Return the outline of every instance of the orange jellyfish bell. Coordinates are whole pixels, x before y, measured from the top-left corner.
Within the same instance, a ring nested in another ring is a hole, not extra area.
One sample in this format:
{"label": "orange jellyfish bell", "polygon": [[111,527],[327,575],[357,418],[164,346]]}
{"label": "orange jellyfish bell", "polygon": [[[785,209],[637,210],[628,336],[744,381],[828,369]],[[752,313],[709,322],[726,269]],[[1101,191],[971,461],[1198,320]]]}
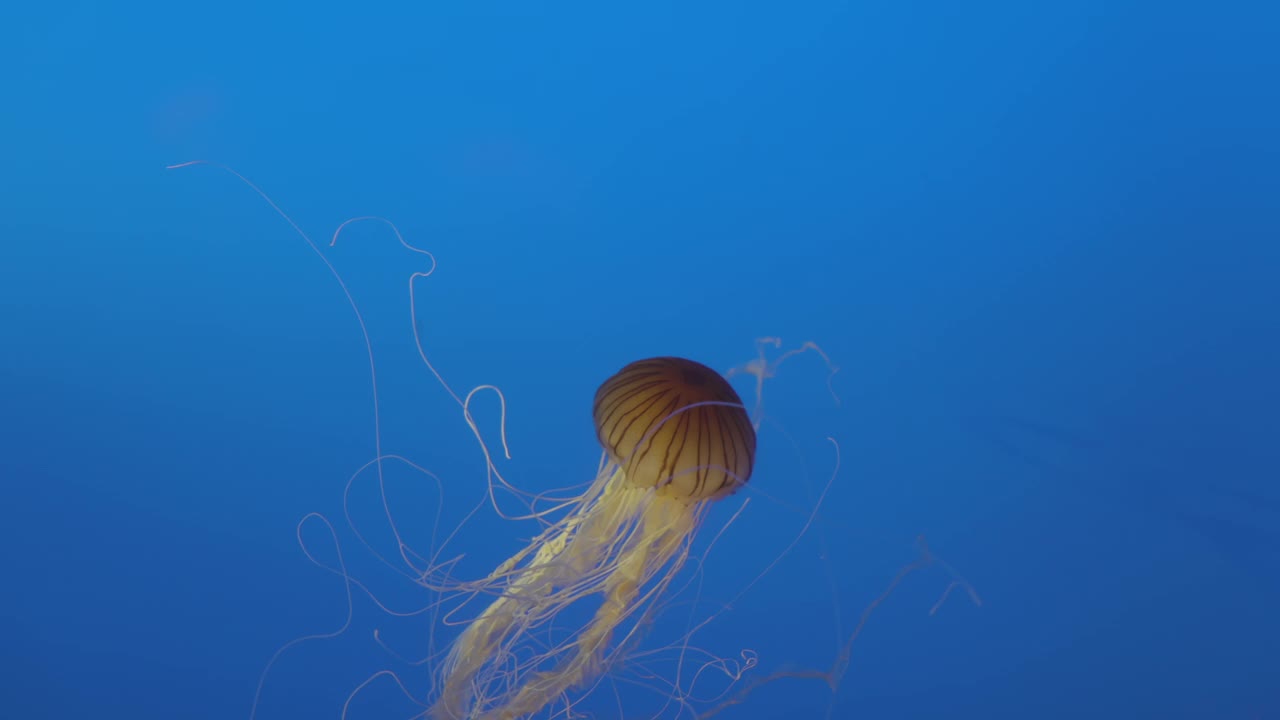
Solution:
{"label": "orange jellyfish bell", "polygon": [[747,482],[752,472],[756,442],[755,431],[737,393],[723,376],[701,363],[677,357],[657,357],[630,363],[602,384],[595,395],[593,414],[600,444],[621,468],[631,486],[656,488],[658,495],[700,500],[715,499],[731,494]]}

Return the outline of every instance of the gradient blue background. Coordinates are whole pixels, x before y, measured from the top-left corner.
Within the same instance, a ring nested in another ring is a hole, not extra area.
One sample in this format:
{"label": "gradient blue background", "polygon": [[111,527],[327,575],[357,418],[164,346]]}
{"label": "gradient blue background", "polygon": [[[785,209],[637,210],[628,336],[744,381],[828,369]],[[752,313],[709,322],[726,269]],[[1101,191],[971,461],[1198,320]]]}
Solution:
{"label": "gradient blue background", "polygon": [[[543,11],[496,3],[27,3],[0,11],[0,229],[0,499],[0,718],[246,718],[262,665],[289,638],[339,627],[347,609],[341,582],[307,562],[294,541],[294,523],[311,510],[339,519],[345,478],[374,453],[367,362],[354,316],[325,267],[261,200],[231,176],[208,167],[165,172],[166,163],[215,159],[248,174],[321,241],[351,215],[383,214],[440,260],[418,299],[426,347],[459,389],[493,381],[508,392],[511,480],[533,490],[585,481],[598,457],[586,409],[597,382],[632,358],[676,352],[724,369],[750,359],[755,336],[819,341],[838,365],[836,409],[815,356],[794,360],[768,388],[760,467],[751,489],[713,512],[713,525],[751,501],[707,564],[706,600],[728,599],[787,544],[834,464],[825,435],[839,438],[845,460],[815,530],[701,638],[725,655],[752,646],[765,668],[830,665],[841,635],[914,552],[918,533],[982,594],[981,608],[956,595],[928,616],[950,578],[937,567],[913,576],[871,618],[835,700],[818,682],[784,682],[764,689],[723,718],[958,718],[1280,718],[1280,378],[1280,20],[1270,3],[569,3]],[[369,318],[384,392],[386,445],[441,474],[446,520],[458,518],[481,489],[481,465],[458,411],[415,359],[404,293],[407,274],[423,267],[377,226],[365,225],[329,252]],[[412,673],[369,640],[374,627],[408,657],[426,651],[426,626],[389,620],[360,598],[347,636],[290,650],[267,678],[259,718],[336,717],[355,684],[384,666]],[[483,514],[466,528],[467,569],[480,575],[531,530]],[[414,541],[427,539],[438,497],[400,472],[395,504]],[[371,562],[342,534],[354,570],[402,608],[424,599]],[[408,718],[416,708],[384,684],[359,697],[351,718]],[[334,556],[322,528],[309,524],[303,535],[323,560]],[[374,517],[365,491],[353,512]]]}

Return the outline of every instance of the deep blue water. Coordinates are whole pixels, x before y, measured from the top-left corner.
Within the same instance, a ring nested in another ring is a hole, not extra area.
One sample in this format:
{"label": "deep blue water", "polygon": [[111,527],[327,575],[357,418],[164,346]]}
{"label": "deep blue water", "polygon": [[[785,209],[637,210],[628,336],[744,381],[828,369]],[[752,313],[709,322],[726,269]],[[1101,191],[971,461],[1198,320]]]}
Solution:
{"label": "deep blue water", "polygon": [[[327,267],[263,200],[229,174],[208,166],[165,171],[166,164],[202,159],[228,164],[257,182],[320,244],[348,217],[384,215],[439,262],[417,291],[423,347],[458,391],[493,382],[506,392],[509,480],[534,492],[588,481],[599,458],[588,411],[597,383],[633,358],[678,353],[726,370],[753,358],[755,337],[817,342],[840,369],[832,378],[814,353],[789,360],[766,387],[758,469],[748,490],[714,508],[699,548],[742,509],[705,561],[697,605],[678,598],[649,641],[731,604],[696,640],[718,655],[758,652],[757,678],[783,667],[828,670],[861,614],[926,541],[941,563],[912,574],[868,618],[837,691],[803,678],[765,685],[719,718],[1280,718],[1280,145],[1280,13],[1268,3],[575,3],[540,11],[512,3],[62,3],[5,7],[0,110],[0,498],[0,718],[247,718],[266,661],[291,638],[339,629],[349,610],[342,580],[307,561],[294,530],[310,511],[333,520],[349,570],[396,610],[420,606],[431,597],[371,559],[343,522],[343,485],[375,452],[368,357],[355,316]],[[355,224],[326,255],[346,280],[369,325],[381,393],[382,447],[429,467],[444,488],[392,466],[389,500],[408,541],[421,548],[462,521],[484,494],[484,464],[460,411],[417,358],[405,291],[424,260],[399,248],[385,225]],[[339,717],[352,690],[380,669],[396,670],[421,700],[432,665],[409,665],[452,631],[423,618],[390,618],[357,592],[346,634],[289,648],[266,677],[256,718]],[[482,576],[535,530],[481,507],[454,541],[461,576]],[[409,718],[420,709],[383,678],[355,697],[348,718]],[[380,553],[395,553],[368,480],[356,484],[350,510]],[[319,562],[335,563],[334,542],[314,519],[300,533]],[[497,402],[482,394],[475,413],[490,442],[497,434]],[[834,437],[842,460],[814,524],[789,551],[835,468]],[[581,710],[619,717],[608,685]],[[625,701],[647,709],[653,693],[617,680]],[[954,577],[968,582],[983,604],[957,590],[929,614]]]}

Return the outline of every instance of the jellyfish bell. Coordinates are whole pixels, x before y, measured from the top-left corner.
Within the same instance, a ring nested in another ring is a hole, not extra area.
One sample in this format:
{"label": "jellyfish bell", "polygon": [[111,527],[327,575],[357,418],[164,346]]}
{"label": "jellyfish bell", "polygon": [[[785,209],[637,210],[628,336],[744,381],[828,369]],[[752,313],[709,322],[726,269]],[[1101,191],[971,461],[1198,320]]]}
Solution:
{"label": "jellyfish bell", "polygon": [[[440,673],[438,698],[429,715],[436,720],[504,720],[531,715],[605,673],[635,628],[684,565],[691,540],[711,501],[730,495],[748,481],[754,460],[756,434],[738,395],[724,378],[705,365],[681,358],[661,357],[633,362],[605,381],[596,392],[593,413],[598,437],[608,459],[592,483],[558,523],[553,524],[471,590],[497,596],[455,640]],[[571,636],[531,654],[559,613],[581,599],[598,595],[600,603],[589,621]],[[618,639],[614,634],[625,624],[629,631]]]}
{"label": "jellyfish bell", "polygon": [[703,500],[716,499],[733,493],[748,481],[754,461],[756,435],[737,393],[722,375],[701,363],[677,357],[660,357],[632,362],[603,383],[597,392],[592,410],[599,442],[633,487],[654,487],[659,496]]}

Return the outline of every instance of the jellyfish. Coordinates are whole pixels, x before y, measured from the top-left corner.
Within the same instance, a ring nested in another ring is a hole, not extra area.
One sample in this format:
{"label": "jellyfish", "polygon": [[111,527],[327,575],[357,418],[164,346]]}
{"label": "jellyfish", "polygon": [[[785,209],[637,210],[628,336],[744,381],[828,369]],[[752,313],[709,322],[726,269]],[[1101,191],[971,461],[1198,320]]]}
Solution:
{"label": "jellyfish", "polygon": [[[604,452],[600,468],[584,492],[558,507],[566,513],[478,582],[451,582],[452,561],[439,565],[432,557],[422,566],[391,523],[401,556],[417,581],[430,590],[492,599],[453,641],[435,675],[435,691],[424,715],[431,720],[513,720],[534,715],[557,701],[572,706],[572,697],[616,668],[688,559],[692,540],[712,503],[744,487],[752,473],[764,383],[786,359],[812,350],[828,365],[828,390],[839,404],[830,382],[837,369],[812,341],[766,361],[766,349],[782,347],[778,337],[757,340],[758,357],[735,371],[755,377],[754,423],[726,378],[693,360],[661,356],[629,364],[599,386],[592,409],[598,438]],[[955,588],[963,589],[978,606],[982,602],[970,584],[929,551],[920,537],[920,559],[904,567],[864,611],[828,669],[785,668],[756,679],[698,716],[705,719],[741,702],[757,688],[787,678],[819,680],[834,691],[848,667],[851,648],[870,615],[910,573],[936,563],[953,576],[929,614],[934,614]],[[373,388],[375,458],[354,475],[375,467],[381,485],[383,461],[395,458],[429,475],[408,460],[382,451],[373,347],[358,305],[338,270],[316,243],[259,186],[226,165],[192,160],[169,168],[211,165],[233,175],[260,196],[307,244],[337,280],[362,328]],[[406,242],[394,225],[383,218],[362,216],[342,222],[328,244],[333,247],[344,227],[363,220],[386,222],[403,248],[431,259],[429,269],[413,273],[409,280],[409,308],[418,352],[429,370],[459,406],[481,445],[491,477],[498,474],[468,406],[477,391],[498,389],[486,384],[459,398],[428,359],[418,334],[414,282],[435,272],[434,256]],[[549,640],[560,631],[553,623],[566,610],[589,598],[597,602],[589,620],[560,640]],[[282,652],[306,640],[339,636],[350,625],[350,603],[347,622],[336,632],[299,637],[276,650],[260,677],[249,718],[255,717],[266,676]],[[353,586],[374,594],[348,574],[339,549],[339,567],[329,567],[312,558],[304,543],[309,559],[345,579],[349,603]],[[394,672],[383,670],[374,674],[349,695],[348,702],[374,679],[390,675],[408,693]],[[813,523],[825,493],[824,489],[795,540]],[[315,517],[334,530],[320,514],[310,513],[298,526]],[[836,449],[835,478],[839,465],[838,443],[827,438]],[[754,654],[739,667],[755,667]],[[581,717],[566,707],[559,715]]]}
{"label": "jellyfish", "polygon": [[[604,457],[596,477],[557,523],[552,524],[476,586],[476,592],[496,596],[455,639],[438,673],[438,695],[428,715],[434,720],[512,720],[530,715],[603,676],[658,597],[662,595],[688,559],[690,542],[712,502],[732,494],[748,481],[754,461],[756,433],[737,393],[723,376],[703,364],[676,357],[658,357],[630,363],[604,382],[594,396],[593,419]],[[587,597],[599,601],[591,617],[567,638],[542,648],[544,631],[562,610]]]}

